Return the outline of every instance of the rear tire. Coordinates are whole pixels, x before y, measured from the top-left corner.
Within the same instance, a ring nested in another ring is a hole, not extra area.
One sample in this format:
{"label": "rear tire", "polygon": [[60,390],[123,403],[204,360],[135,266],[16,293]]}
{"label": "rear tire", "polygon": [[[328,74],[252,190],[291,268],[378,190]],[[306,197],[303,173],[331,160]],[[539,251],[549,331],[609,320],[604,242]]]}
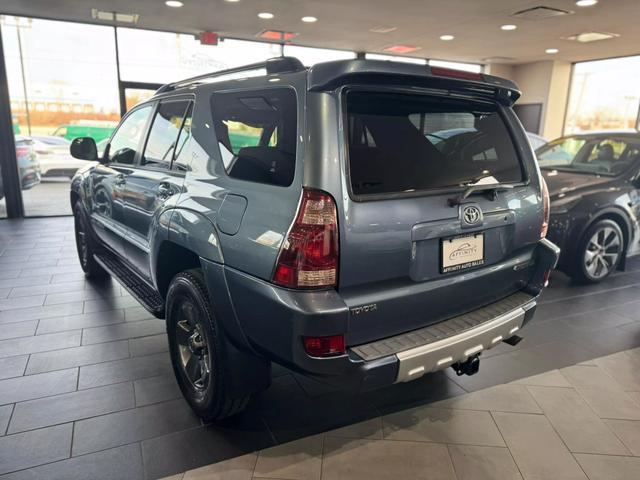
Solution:
{"label": "rear tire", "polygon": [[573,269],[570,276],[579,282],[591,284],[597,283],[603,280],[616,270],[624,255],[624,237],[620,226],[613,220],[606,219],[597,222],[588,228],[579,243],[575,253]]}
{"label": "rear tire", "polygon": [[94,257],[95,249],[95,243],[93,239],[84,214],[83,208],[79,200],[74,207],[74,225],[76,244],[79,260],[81,267],[84,272],[86,277],[90,279],[101,280],[109,276],[108,272],[101,267],[96,261]]}
{"label": "rear tire", "polygon": [[206,421],[217,421],[231,416],[243,411],[249,400],[249,396],[234,398],[229,395],[225,383],[229,374],[223,342],[204,281],[200,270],[195,269],[182,272],[176,275],[171,282],[168,289],[166,304],[167,331],[173,368],[179,385],[185,398],[195,412]]}

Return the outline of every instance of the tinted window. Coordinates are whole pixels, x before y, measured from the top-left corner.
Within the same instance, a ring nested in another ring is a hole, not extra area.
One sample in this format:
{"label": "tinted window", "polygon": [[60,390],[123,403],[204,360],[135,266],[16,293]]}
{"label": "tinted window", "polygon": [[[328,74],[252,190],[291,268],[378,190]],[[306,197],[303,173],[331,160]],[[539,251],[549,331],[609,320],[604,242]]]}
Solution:
{"label": "tinted window", "polygon": [[141,165],[151,166],[155,168],[164,168],[169,169],[175,153],[178,139],[185,115],[186,110],[191,102],[185,100],[183,101],[172,101],[162,102],[157,109],[149,135],[143,156],[141,160]]}
{"label": "tinted window", "polygon": [[353,192],[357,195],[395,193],[469,185],[479,181],[495,183],[511,183],[523,180],[521,165],[502,117],[494,106],[409,94],[350,92],[347,96],[348,140],[350,172]]}
{"label": "tinted window", "polygon": [[261,91],[213,94],[212,103],[215,131],[223,163],[228,174],[233,177],[249,181],[285,186],[290,185],[293,179],[295,168],[297,125],[296,96],[293,90],[286,88],[279,88]]}
{"label": "tinted window", "polygon": [[133,164],[148,118],[151,112],[151,105],[146,105],[134,111],[126,117],[114,135],[110,143],[108,155],[109,162],[124,164]]}
{"label": "tinted window", "polygon": [[633,163],[640,158],[640,141],[633,139],[574,137],[566,137],[551,142],[537,151],[538,160],[541,168],[550,168],[587,173],[592,173],[608,175],[615,175],[623,172]]}

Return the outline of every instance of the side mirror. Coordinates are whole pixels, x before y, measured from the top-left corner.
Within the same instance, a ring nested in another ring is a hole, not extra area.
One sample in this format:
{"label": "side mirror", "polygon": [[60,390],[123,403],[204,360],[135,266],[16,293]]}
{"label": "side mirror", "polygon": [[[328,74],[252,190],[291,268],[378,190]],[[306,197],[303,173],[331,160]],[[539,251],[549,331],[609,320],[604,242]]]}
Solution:
{"label": "side mirror", "polygon": [[80,160],[97,161],[98,159],[98,153],[96,144],[94,139],[90,137],[80,137],[73,140],[70,146],[70,152],[73,157]]}

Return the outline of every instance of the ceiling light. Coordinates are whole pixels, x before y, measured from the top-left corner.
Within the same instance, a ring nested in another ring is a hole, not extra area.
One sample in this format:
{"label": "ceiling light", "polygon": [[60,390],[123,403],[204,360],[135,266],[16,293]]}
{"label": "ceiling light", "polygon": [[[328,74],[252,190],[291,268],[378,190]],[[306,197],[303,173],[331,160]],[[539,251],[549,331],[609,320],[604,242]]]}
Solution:
{"label": "ceiling light", "polygon": [[421,47],[409,45],[399,44],[398,45],[394,45],[390,46],[384,48],[383,51],[392,53],[403,54],[410,53],[419,50]]}
{"label": "ceiling light", "polygon": [[394,26],[388,26],[378,25],[368,30],[373,33],[386,34],[394,31],[398,28]]}
{"label": "ceiling light", "polygon": [[595,5],[598,3],[598,0],[577,0],[576,3],[577,6],[582,7],[587,7]]}
{"label": "ceiling light", "polygon": [[550,54],[555,54],[559,52],[560,51],[556,48],[549,48],[545,50],[545,53]]}
{"label": "ceiling light", "polygon": [[512,24],[505,24],[507,25],[502,25],[500,28],[505,31],[512,31],[517,29],[517,26]]}
{"label": "ceiling light", "polygon": [[224,0],[225,2],[232,3],[237,3],[241,0]]}
{"label": "ceiling light", "polygon": [[584,32],[579,34],[578,34],[567,37],[563,37],[563,39],[585,43],[609,39],[618,37],[621,35],[607,32]]}
{"label": "ceiling light", "polygon": [[305,16],[301,18],[302,21],[306,23],[313,23],[317,21],[317,18],[313,16]]}
{"label": "ceiling light", "polygon": [[165,2],[166,6],[174,8],[180,8],[180,7],[184,6],[183,2],[176,0],[168,0]]}
{"label": "ceiling light", "polygon": [[262,19],[272,19],[274,18],[274,14],[267,12],[260,12],[262,13],[258,13],[258,17]]}
{"label": "ceiling light", "polygon": [[440,36],[440,39],[444,41],[450,41],[454,39],[455,38],[454,36],[449,34],[445,34]]}

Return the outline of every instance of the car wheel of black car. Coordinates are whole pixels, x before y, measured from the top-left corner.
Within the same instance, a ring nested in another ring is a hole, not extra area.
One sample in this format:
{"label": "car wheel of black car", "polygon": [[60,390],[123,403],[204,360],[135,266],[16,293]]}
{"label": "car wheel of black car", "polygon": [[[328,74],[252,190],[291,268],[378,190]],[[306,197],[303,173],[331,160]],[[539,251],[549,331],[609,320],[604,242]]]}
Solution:
{"label": "car wheel of black car", "polygon": [[86,277],[92,279],[104,279],[110,275],[96,262],[94,257],[95,249],[95,245],[88,228],[86,219],[80,202],[76,202],[74,209],[74,221],[76,245],[79,259],[81,267],[84,272]]}
{"label": "car wheel of black car", "polygon": [[576,256],[576,263],[573,277],[586,283],[596,283],[601,281],[617,269],[624,251],[624,238],[620,226],[613,220],[606,219],[597,222],[587,229],[579,244]]}
{"label": "car wheel of black car", "polygon": [[195,412],[205,420],[210,421],[220,420],[240,412],[246,407],[249,397],[235,398],[230,397],[225,387],[225,355],[217,323],[200,270],[188,270],[175,276],[170,284],[167,295],[166,308],[167,329],[173,368],[183,394]]}

